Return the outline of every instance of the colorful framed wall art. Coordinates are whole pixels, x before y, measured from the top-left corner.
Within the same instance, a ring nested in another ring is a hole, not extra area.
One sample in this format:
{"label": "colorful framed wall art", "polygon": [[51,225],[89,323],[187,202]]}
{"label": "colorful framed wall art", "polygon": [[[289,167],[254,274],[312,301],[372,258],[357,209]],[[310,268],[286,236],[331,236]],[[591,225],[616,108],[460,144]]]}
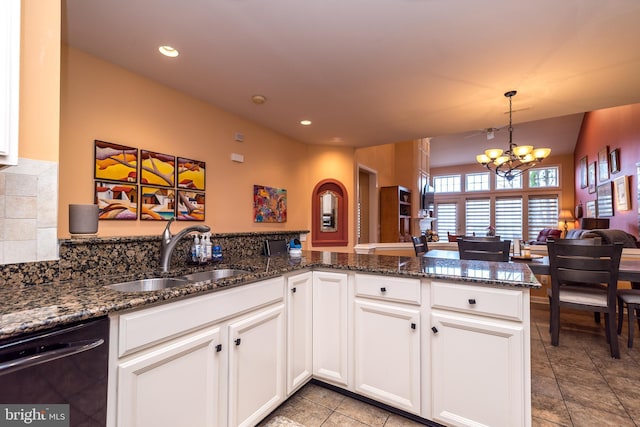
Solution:
{"label": "colorful framed wall art", "polygon": [[286,222],[287,218],[287,193],[286,189],[282,189],[260,185],[254,185],[253,195],[254,207],[253,211],[254,217],[254,222],[259,223],[279,223]]}
{"label": "colorful framed wall art", "polygon": [[94,140],[94,158],[95,162],[94,173],[95,180],[104,180],[124,182],[137,183],[138,153],[138,148],[125,146],[108,142],[98,140]]}

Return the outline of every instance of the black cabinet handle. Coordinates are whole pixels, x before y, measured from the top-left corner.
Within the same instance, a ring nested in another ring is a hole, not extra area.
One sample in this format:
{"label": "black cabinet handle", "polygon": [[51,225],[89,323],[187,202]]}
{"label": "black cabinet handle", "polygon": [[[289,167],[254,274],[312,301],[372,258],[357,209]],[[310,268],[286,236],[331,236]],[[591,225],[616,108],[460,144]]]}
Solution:
{"label": "black cabinet handle", "polygon": [[241,344],[241,339],[239,338],[238,337],[235,341],[235,345],[238,346]]}
{"label": "black cabinet handle", "polygon": [[475,298],[470,298],[468,301],[470,305],[475,305],[476,303],[476,302]]}
{"label": "black cabinet handle", "polygon": [[381,286],[380,291],[384,293],[385,291],[386,293],[386,287],[382,287]]}
{"label": "black cabinet handle", "polygon": [[296,289],[297,291],[296,287],[293,287],[291,290],[292,293],[296,293]]}
{"label": "black cabinet handle", "polygon": [[221,352],[222,350],[222,346],[223,345],[219,344],[217,345],[216,346],[216,352]]}
{"label": "black cabinet handle", "polygon": [[434,326],[430,329],[434,332],[433,333],[437,334],[438,333],[438,329]]}
{"label": "black cabinet handle", "polygon": [[415,330],[416,328],[416,323],[411,323],[411,329]]}

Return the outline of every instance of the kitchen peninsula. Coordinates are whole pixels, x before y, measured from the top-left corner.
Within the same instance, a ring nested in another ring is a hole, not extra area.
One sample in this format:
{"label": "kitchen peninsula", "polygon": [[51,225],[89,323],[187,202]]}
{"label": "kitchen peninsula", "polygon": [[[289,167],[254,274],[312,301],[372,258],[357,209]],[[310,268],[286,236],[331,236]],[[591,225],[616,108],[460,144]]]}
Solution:
{"label": "kitchen peninsula", "polygon": [[[198,421],[201,413],[210,425],[254,425],[312,378],[372,399],[418,417],[448,425],[530,425],[529,290],[541,286],[526,265],[515,264],[309,251],[303,251],[302,257],[265,257],[260,255],[225,259],[224,267],[247,270],[251,273],[214,282],[200,282],[160,291],[137,293],[118,292],[102,286],[114,282],[115,277],[74,278],[57,284],[0,287],[0,337],[4,338],[79,320],[107,315],[111,317],[109,426],[137,425],[141,414],[169,422],[170,414],[145,404],[172,390],[145,389],[138,380],[146,375],[170,375],[168,367],[182,356],[200,354],[207,365],[188,364],[190,371],[181,373],[180,379],[211,377],[198,388],[179,383],[171,388],[194,397],[184,409]],[[203,393],[220,407],[218,412],[196,407]],[[274,366],[246,362],[245,357],[262,357]],[[173,269],[169,276],[196,271],[196,267]],[[246,393],[249,388],[259,393]]]}

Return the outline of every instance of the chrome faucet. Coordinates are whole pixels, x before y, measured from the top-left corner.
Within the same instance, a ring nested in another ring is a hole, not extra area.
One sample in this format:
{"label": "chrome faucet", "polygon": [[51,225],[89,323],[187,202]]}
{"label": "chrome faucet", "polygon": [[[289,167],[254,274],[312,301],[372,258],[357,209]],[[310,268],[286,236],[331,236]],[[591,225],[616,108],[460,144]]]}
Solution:
{"label": "chrome faucet", "polygon": [[180,231],[173,236],[170,231],[170,225],[176,219],[172,217],[168,222],[161,236],[161,247],[160,264],[161,270],[164,274],[169,271],[169,267],[171,256],[178,242],[186,235],[193,232],[209,232],[211,227],[204,225],[194,226],[188,227]]}

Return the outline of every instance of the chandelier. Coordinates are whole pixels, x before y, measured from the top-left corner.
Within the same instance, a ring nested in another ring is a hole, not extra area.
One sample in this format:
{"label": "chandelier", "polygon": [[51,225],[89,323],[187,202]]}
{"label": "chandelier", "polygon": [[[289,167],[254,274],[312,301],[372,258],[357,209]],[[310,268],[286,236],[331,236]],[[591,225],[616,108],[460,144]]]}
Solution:
{"label": "chandelier", "polygon": [[491,171],[510,182],[541,161],[549,155],[551,151],[549,148],[537,148],[527,145],[519,146],[513,142],[512,109],[512,97],[518,92],[513,90],[505,93],[504,96],[509,98],[509,148],[505,151],[495,148],[487,149],[484,153],[476,156],[477,161]]}

